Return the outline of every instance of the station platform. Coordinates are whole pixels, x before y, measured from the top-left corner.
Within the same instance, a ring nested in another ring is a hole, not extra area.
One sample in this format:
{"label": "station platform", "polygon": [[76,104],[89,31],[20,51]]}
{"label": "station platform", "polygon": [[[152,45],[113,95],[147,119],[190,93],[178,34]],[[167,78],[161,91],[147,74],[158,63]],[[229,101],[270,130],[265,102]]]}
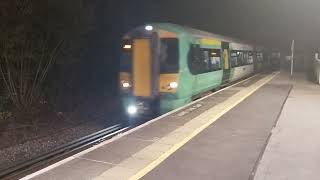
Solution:
{"label": "station platform", "polygon": [[320,143],[314,139],[320,135],[320,122],[316,122],[320,114],[318,110],[320,103],[320,87],[307,82],[301,75],[292,79],[285,73],[259,74],[233,85],[160,117],[102,143],[23,178],[37,180],[46,179],[108,180],[143,179],[211,179],[227,180],[256,179],[311,179],[317,175],[318,159],[317,151],[320,147]]}

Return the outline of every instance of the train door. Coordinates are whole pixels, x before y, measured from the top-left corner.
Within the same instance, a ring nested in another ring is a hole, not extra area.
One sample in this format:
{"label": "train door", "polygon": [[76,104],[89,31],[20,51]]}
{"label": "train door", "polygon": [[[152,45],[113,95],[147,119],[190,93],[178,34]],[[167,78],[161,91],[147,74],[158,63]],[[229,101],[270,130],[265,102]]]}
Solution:
{"label": "train door", "polygon": [[230,64],[230,56],[229,47],[229,43],[225,42],[222,42],[223,59],[223,84],[229,83],[228,82],[230,78],[231,69]]}
{"label": "train door", "polygon": [[159,73],[159,64],[157,56],[157,43],[156,38],[144,38],[146,39],[140,38],[142,39],[135,39],[133,42],[133,95],[137,97],[148,98],[152,98],[158,95]]}

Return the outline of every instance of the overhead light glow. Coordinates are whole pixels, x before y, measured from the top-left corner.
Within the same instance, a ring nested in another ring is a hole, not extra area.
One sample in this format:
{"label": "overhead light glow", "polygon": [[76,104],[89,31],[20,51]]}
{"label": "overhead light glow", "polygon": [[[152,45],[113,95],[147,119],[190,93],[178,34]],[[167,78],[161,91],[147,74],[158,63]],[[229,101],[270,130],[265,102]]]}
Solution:
{"label": "overhead light glow", "polygon": [[150,31],[154,30],[153,29],[153,26],[149,25],[146,25],[145,28],[145,30]]}
{"label": "overhead light glow", "polygon": [[132,47],[132,45],[128,44],[126,44],[126,46],[125,44],[123,48],[126,49],[131,49]]}
{"label": "overhead light glow", "polygon": [[169,85],[170,88],[172,89],[176,89],[178,87],[178,83],[176,82],[171,82]]}
{"label": "overhead light glow", "polygon": [[136,114],[138,109],[137,108],[136,106],[132,105],[131,105],[127,108],[127,112],[131,115],[132,115]]}

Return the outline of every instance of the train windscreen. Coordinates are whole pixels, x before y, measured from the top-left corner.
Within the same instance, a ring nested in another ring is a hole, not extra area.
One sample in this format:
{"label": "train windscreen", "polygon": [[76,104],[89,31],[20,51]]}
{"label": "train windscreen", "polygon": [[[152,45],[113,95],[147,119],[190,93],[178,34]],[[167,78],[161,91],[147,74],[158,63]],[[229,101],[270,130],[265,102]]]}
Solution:
{"label": "train windscreen", "polygon": [[178,39],[174,38],[162,38],[161,40],[160,55],[160,59],[159,57],[160,63],[160,72],[163,73],[177,73],[179,69],[179,49],[178,47],[179,43]]}
{"label": "train windscreen", "polygon": [[123,49],[121,54],[120,69],[121,72],[131,72],[132,70],[132,43],[131,43],[127,41],[125,41],[123,45]]}

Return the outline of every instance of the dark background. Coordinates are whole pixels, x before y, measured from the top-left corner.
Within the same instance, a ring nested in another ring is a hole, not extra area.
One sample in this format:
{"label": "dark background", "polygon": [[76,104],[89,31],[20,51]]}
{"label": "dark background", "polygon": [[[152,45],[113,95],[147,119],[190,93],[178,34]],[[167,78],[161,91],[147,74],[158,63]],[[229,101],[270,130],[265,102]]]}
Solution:
{"label": "dark background", "polygon": [[111,65],[115,65],[119,59],[119,40],[123,33],[138,25],[145,24],[149,22],[170,22],[185,25],[223,35],[230,36],[270,47],[278,48],[286,52],[290,53],[291,40],[295,39],[297,49],[301,50],[317,48],[320,38],[319,34],[320,24],[320,9],[320,2],[315,0],[266,0],[262,1],[238,0],[226,0],[222,1],[206,0],[163,0],[159,1],[151,0],[142,0],[132,1],[128,0],[124,1],[103,2],[104,5],[99,6],[101,14],[97,14],[98,23],[102,23],[103,28],[99,29],[100,33],[96,36],[104,37],[105,44],[101,48],[107,50],[101,53],[101,58],[106,57],[104,53],[112,54],[113,59],[106,59]]}
{"label": "dark background", "polygon": [[221,1],[207,0],[105,0],[21,0],[22,4],[18,5],[20,9],[26,9],[25,13],[18,13],[11,8],[17,7],[13,0],[1,0],[0,7],[1,32],[13,32],[9,37],[6,33],[2,33],[2,39],[15,37],[19,42],[20,36],[27,37],[33,41],[37,41],[38,37],[44,36],[49,37],[49,43],[53,46],[63,39],[64,44],[54,65],[49,71],[49,75],[44,88],[48,99],[58,111],[71,111],[80,104],[89,103],[99,104],[99,102],[112,101],[118,92],[118,68],[120,52],[121,36],[134,27],[152,22],[170,22],[185,25],[219,34],[229,36],[270,47],[278,48],[289,53],[291,40],[295,38],[298,49],[317,49],[320,38],[318,33],[320,28],[320,3],[316,0],[257,0],[253,1],[245,0],[225,0]]}
{"label": "dark background", "polygon": [[[126,0],[104,2],[102,1],[90,2],[99,4],[96,12],[96,22],[100,27],[96,30],[100,33],[94,34],[98,40],[92,40],[92,43],[97,45],[98,41],[102,43],[98,47],[101,51],[98,53],[93,53],[97,59],[107,61],[108,67],[116,67],[119,59],[119,43],[122,34],[136,26],[152,22],[170,22],[185,25],[223,35],[230,36],[270,47],[280,48],[281,50],[290,51],[291,39],[296,39],[296,45],[298,49],[311,48],[316,48],[319,42],[320,16],[320,2],[313,0],[268,0],[262,1],[236,0],[213,1],[215,0],[160,0],[138,0],[134,1]],[[115,73],[117,69],[107,68],[105,70],[110,70]],[[114,73],[109,77],[115,77]],[[100,68],[105,68],[101,65]]]}

